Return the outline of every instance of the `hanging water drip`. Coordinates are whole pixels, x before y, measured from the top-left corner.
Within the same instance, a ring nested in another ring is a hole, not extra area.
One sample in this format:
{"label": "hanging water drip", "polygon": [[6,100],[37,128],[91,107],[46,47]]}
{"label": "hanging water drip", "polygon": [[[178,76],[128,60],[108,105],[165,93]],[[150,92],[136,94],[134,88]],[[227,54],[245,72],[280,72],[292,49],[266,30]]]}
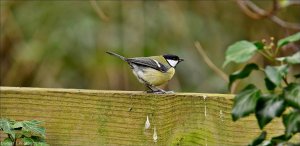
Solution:
{"label": "hanging water drip", "polygon": [[207,116],[207,111],[206,107],[207,109],[205,100],[207,96],[205,94],[203,97],[205,106],[205,107],[204,111],[205,109],[204,113],[205,117]]}
{"label": "hanging water drip", "polygon": [[153,141],[156,142],[157,142],[158,136],[157,137],[156,127],[154,127],[154,128]]}
{"label": "hanging water drip", "polygon": [[205,94],[203,97],[204,101],[207,97]]}
{"label": "hanging water drip", "polygon": [[148,115],[147,116],[145,124],[145,129],[149,129],[150,127],[150,123]]}

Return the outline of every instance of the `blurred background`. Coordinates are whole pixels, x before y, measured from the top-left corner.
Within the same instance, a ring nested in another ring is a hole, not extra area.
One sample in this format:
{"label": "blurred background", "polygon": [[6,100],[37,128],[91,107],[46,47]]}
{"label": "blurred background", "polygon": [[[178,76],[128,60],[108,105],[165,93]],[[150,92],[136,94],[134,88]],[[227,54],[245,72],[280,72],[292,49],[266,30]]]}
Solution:
{"label": "blurred background", "polygon": [[[1,56],[0,60],[1,70],[1,86],[41,87],[58,88],[75,88],[105,90],[142,90],[146,89],[135,78],[127,64],[114,57],[107,55],[105,51],[111,51],[119,53],[127,57],[148,56],[162,54],[176,54],[186,60],[177,66],[175,76],[165,88],[182,92],[201,92],[228,93],[226,81],[208,66],[195,46],[195,42],[199,41],[203,49],[214,64],[228,75],[242,66],[235,64],[230,64],[225,68],[221,68],[225,57],[224,53],[229,45],[240,40],[248,40],[252,41],[266,39],[272,36],[278,39],[300,31],[294,28],[282,27],[268,18],[254,19],[245,14],[240,4],[232,0],[172,1],[112,1],[108,0],[94,1],[83,0],[79,1],[25,1],[1,0],[1,43],[0,50]],[[282,7],[275,13],[279,18],[285,21],[296,23],[300,23],[300,4],[288,5],[289,2],[298,2],[295,0],[285,0],[280,3]],[[267,11],[273,8],[273,0],[260,1],[252,1],[259,7]],[[262,78],[255,77],[248,79],[254,82],[260,82]],[[260,55],[253,58],[259,61]]]}

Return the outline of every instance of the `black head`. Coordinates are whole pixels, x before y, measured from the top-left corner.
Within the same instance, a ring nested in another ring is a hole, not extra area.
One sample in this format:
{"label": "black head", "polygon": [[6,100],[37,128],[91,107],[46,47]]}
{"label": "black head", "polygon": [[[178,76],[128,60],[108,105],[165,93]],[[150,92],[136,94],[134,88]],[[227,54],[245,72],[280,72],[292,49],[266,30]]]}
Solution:
{"label": "black head", "polygon": [[165,54],[167,55],[163,55],[163,56],[169,64],[170,66],[174,67],[180,62],[184,61],[184,59],[182,59],[175,55],[169,54]]}

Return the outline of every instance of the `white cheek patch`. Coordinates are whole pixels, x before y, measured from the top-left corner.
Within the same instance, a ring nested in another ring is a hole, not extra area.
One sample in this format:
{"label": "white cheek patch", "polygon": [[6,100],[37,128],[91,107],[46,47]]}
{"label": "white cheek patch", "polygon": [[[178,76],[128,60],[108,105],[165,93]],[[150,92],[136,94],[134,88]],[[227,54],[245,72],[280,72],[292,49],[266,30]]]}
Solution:
{"label": "white cheek patch", "polygon": [[153,61],[155,61],[155,62],[160,69],[161,65],[157,62],[159,61],[156,61],[154,58]]}
{"label": "white cheek patch", "polygon": [[167,60],[169,64],[173,67],[174,67],[178,64],[178,60],[168,60],[170,59]]}

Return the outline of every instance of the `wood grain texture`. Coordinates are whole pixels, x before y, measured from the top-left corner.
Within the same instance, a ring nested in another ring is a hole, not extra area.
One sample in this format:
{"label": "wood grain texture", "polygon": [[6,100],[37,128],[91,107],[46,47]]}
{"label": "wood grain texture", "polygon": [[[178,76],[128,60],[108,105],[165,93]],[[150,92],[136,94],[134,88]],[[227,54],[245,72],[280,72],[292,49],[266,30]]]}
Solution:
{"label": "wood grain texture", "polygon": [[[245,118],[236,122],[232,122],[230,113],[232,104],[232,95],[218,94],[190,93],[181,93],[161,95],[147,94],[135,91],[112,91],[90,90],[35,88],[0,87],[1,94],[0,103],[1,117],[19,120],[28,120],[35,119],[43,121],[46,129],[47,142],[52,145],[112,145],[145,146],[156,145],[161,146],[177,145],[188,146],[192,145],[227,146],[235,146],[246,145],[255,137],[259,134],[259,129],[254,117]],[[280,135],[285,131],[279,118],[267,126],[267,130],[271,130],[268,136]],[[156,127],[158,138],[156,143],[153,139],[153,128]],[[147,114],[151,124],[150,128],[145,130],[145,125]]]}

